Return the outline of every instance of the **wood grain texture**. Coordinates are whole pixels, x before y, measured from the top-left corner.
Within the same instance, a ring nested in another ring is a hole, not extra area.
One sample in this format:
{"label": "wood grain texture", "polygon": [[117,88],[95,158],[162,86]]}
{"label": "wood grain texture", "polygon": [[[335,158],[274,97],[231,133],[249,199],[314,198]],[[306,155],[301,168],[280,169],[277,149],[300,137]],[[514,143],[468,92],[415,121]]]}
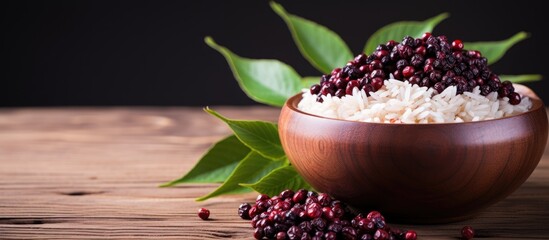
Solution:
{"label": "wood grain texture", "polygon": [[288,100],[282,111],[279,121],[279,131],[284,149],[295,168],[315,188],[363,210],[376,209],[401,222],[418,223],[442,223],[462,220],[474,216],[481,210],[507,196],[515,190],[528,178],[539,162],[546,145],[548,129],[547,116],[542,101],[534,98],[532,109],[526,113],[494,120],[464,123],[430,124],[386,124],[336,120],[316,116],[299,111],[297,105],[301,99],[301,95],[296,95]]}
{"label": "wood grain texture", "polygon": [[[218,185],[212,184],[186,185],[174,188],[157,188],[158,184],[175,178],[188,171],[210,144],[230,133],[225,125],[196,108],[59,108],[55,109],[0,109],[0,239],[129,239],[220,239],[224,238],[251,239],[252,229],[247,221],[240,220],[235,211],[241,202],[254,200],[255,194],[220,197],[204,202],[195,202],[194,198],[213,190]],[[546,151],[541,161],[529,179],[515,192],[504,200],[490,207],[475,218],[459,223],[436,225],[403,225],[402,227],[416,229],[423,239],[456,239],[462,226],[466,224],[474,226],[481,237],[496,239],[547,239],[549,231],[549,152]],[[276,120],[279,110],[268,108],[224,108],[215,108],[229,117],[255,119]],[[202,221],[195,215],[198,207],[208,207],[212,213],[210,221]]]}

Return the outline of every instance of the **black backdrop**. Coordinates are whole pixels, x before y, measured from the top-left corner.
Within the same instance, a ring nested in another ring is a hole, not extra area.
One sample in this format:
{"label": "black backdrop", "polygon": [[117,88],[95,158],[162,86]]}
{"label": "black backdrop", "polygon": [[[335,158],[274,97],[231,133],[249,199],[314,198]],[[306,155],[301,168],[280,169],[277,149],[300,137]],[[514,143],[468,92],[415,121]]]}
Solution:
{"label": "black backdrop", "polygon": [[[218,42],[242,56],[253,58],[272,58],[281,60],[291,65],[303,76],[320,74],[299,54],[284,23],[270,8],[267,0],[255,0],[207,1],[1,1],[2,34],[0,106],[128,105],[243,105],[254,104],[239,88],[223,58],[203,43],[204,36],[211,35]],[[306,0],[298,1],[280,0],[288,11],[320,23],[337,32],[349,45],[355,54],[359,52],[370,34],[387,23],[403,20],[422,20],[447,10],[452,16],[440,24],[433,32],[446,35],[451,39],[460,38],[465,41],[492,40],[504,39],[522,30],[532,33],[532,37],[512,48],[504,58],[491,68],[497,72],[507,74],[540,73],[547,78],[549,49],[546,26],[541,23],[547,19],[547,14],[539,1],[517,1],[510,5],[495,1],[464,0],[460,1],[431,0],[427,1],[331,1]],[[540,82],[527,84],[549,102],[548,78]]]}

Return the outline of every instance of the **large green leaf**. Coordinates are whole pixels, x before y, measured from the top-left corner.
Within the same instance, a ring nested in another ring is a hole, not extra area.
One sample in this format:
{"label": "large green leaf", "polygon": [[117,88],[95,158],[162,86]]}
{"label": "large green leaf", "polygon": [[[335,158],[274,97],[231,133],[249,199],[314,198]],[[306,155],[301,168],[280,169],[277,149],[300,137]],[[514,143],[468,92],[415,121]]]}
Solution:
{"label": "large green leaf", "polygon": [[499,60],[512,46],[521,41],[528,38],[529,34],[525,32],[520,32],[507,39],[499,41],[495,41],[475,42],[464,43],[464,48],[470,50],[477,50],[481,52],[483,56],[488,59],[488,64],[493,64]]}
{"label": "large green leaf", "polygon": [[241,142],[250,148],[256,151],[260,154],[268,158],[275,159],[280,159],[286,156],[282,148],[278,133],[277,126],[273,123],[261,121],[255,121],[235,120],[229,119],[206,107],[204,110],[214,116],[215,116],[223,121],[230,127]]}
{"label": "large green leaf", "polygon": [[542,80],[543,76],[539,74],[524,74],[522,75],[498,75],[502,82],[503,81],[507,80],[512,82],[515,83],[522,83],[527,82],[538,81]]}
{"label": "large green leaf", "polygon": [[261,59],[257,60],[240,57],[226,48],[216,44],[211,37],[206,37],[205,42],[211,47],[223,55],[229,64],[234,76],[245,93],[252,99],[258,102],[278,107],[283,106],[287,98],[299,92],[301,88],[300,81],[300,77],[293,68],[286,64],[277,60]]}
{"label": "large green leaf", "polygon": [[415,38],[421,37],[425,32],[432,32],[433,30],[440,22],[449,17],[449,13],[443,13],[428,19],[424,21],[404,21],[392,23],[383,27],[375,32],[368,40],[363,51],[367,54],[371,54],[379,44],[384,44],[390,40],[400,41],[403,37],[407,36],[411,36]]}
{"label": "large green leaf", "polygon": [[252,150],[241,143],[235,135],[232,135],[214,144],[190,171],[182,177],[173,181],[160,185],[163,187],[173,186],[182,183],[204,183],[223,182],[231,173],[240,161],[246,157]]}
{"label": "large green leaf", "polygon": [[315,84],[319,84],[320,80],[320,77],[316,76],[306,76],[308,77],[303,77],[301,81],[303,89],[304,88],[309,88],[313,85]]}
{"label": "large green leaf", "polygon": [[311,189],[311,187],[297,172],[293,166],[289,165],[289,166],[280,167],[262,178],[258,182],[251,184],[241,184],[239,185],[249,187],[260,193],[266,194],[270,196],[273,196],[278,194],[282,191],[286,189],[298,190],[299,189]]}
{"label": "large green leaf", "polygon": [[257,181],[270,172],[275,169],[288,164],[288,161],[274,161],[264,157],[253,150],[250,154],[241,161],[224,183],[211,193],[210,193],[195,200],[202,201],[222,194],[235,193],[240,193],[249,192],[251,189],[238,185],[242,183],[252,183]]}
{"label": "large green leaf", "polygon": [[315,68],[324,73],[328,73],[332,71],[332,69],[343,66],[354,57],[346,43],[334,32],[327,28],[312,21],[288,13],[281,5],[271,1],[271,7],[286,23],[297,46],[301,53]]}

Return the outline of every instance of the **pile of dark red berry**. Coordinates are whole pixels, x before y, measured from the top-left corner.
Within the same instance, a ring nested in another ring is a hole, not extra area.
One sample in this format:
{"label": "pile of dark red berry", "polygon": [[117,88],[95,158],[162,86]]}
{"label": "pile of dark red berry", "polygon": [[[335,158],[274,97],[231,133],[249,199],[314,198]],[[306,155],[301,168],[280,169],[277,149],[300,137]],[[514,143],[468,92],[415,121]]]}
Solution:
{"label": "pile of dark red berry", "polygon": [[277,196],[272,197],[262,194],[257,197],[255,205],[244,203],[239,206],[238,213],[241,218],[251,220],[251,224],[254,229],[254,238],[259,239],[288,239],[293,240],[298,239],[302,240],[341,239],[359,239],[363,240],[372,239],[382,240],[387,239],[398,239],[413,240],[417,238],[416,232],[411,230],[405,231],[390,227],[386,224],[385,219],[378,211],[372,211],[366,215],[354,213],[340,201],[332,199],[328,194],[302,190],[295,192],[291,190],[285,190]]}
{"label": "pile of dark red berry", "polygon": [[392,40],[384,44],[379,45],[371,55],[360,54],[342,68],[336,68],[330,74],[321,76],[320,83],[310,87],[311,94],[319,94],[316,101],[323,102],[321,95],[328,95],[340,97],[347,95],[352,95],[353,88],[364,89],[367,94],[378,90],[384,85],[383,81],[392,74],[394,78],[424,87],[430,87],[439,93],[450,86],[456,86],[458,95],[468,91],[472,91],[476,86],[480,87],[481,94],[485,96],[492,92],[497,92],[499,98],[508,97],[511,104],[515,105],[521,103],[521,96],[515,92],[512,83],[508,81],[502,82],[497,75],[490,70],[487,64],[488,60],[478,51],[464,49],[464,45],[461,40],[455,40],[450,44],[445,36],[434,36],[426,32],[421,38],[415,39],[409,36],[404,37],[401,43]]}

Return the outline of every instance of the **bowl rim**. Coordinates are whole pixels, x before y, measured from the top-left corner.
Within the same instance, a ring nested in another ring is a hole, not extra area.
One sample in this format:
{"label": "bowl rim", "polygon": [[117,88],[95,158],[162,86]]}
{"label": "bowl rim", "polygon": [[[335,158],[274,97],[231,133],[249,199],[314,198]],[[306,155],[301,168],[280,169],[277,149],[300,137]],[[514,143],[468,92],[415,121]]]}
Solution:
{"label": "bowl rim", "polygon": [[508,119],[517,118],[530,114],[533,112],[538,111],[542,108],[545,109],[545,106],[542,100],[529,88],[523,85],[519,84],[513,84],[516,88],[516,92],[520,93],[521,95],[529,98],[532,103],[532,107],[528,111],[514,115],[510,116],[486,120],[477,121],[461,122],[430,123],[391,123],[369,122],[341,119],[326,117],[313,114],[305,112],[297,108],[297,105],[302,98],[303,93],[299,93],[291,97],[285,102],[284,106],[291,110],[300,114],[306,115],[317,118],[328,120],[362,124],[380,125],[387,126],[414,126],[453,125],[477,124],[482,123],[487,123],[495,121],[499,121]]}

